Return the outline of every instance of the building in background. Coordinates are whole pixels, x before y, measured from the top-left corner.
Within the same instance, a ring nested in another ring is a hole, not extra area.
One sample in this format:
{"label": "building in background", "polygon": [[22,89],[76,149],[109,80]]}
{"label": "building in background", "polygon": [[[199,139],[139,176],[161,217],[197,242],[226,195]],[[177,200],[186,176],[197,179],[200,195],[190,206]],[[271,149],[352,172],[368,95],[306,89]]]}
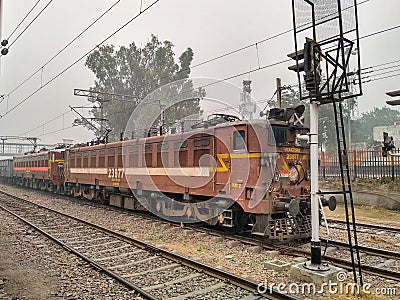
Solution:
{"label": "building in background", "polygon": [[383,140],[383,132],[387,132],[389,135],[393,137],[396,146],[400,146],[400,121],[396,122],[392,125],[386,126],[378,126],[373,128],[373,139],[378,142],[382,142]]}

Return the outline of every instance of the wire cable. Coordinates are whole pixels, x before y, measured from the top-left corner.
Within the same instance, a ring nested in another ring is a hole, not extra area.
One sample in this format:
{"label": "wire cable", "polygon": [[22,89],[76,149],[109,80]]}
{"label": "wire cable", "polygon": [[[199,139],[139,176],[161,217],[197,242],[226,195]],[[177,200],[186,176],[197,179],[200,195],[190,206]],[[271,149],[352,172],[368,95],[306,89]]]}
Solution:
{"label": "wire cable", "polygon": [[11,33],[8,37],[8,39],[9,41],[12,36],[16,31],[29,15],[33,10],[39,3],[42,0],[38,0],[34,5],[28,12],[25,16]]}
{"label": "wire cable", "polygon": [[42,9],[35,17],[23,30],[13,41],[9,46],[8,49],[10,49],[15,43],[25,32],[34,22],[46,9],[53,1],[54,0],[50,0]]}
{"label": "wire cable", "polygon": [[51,62],[63,52],[72,44],[79,38],[94,25],[109,12],[122,0],[118,0],[91,23],[68,43],[54,55],[42,66],[24,80],[8,93],[6,94],[9,96],[17,90],[22,86],[34,76],[41,71]]}
{"label": "wire cable", "polygon": [[371,79],[361,82],[364,83],[368,83],[370,82],[377,81],[390,78],[400,76],[400,73],[396,74],[395,74],[388,76],[386,76],[378,78]]}
{"label": "wire cable", "polygon": [[74,66],[88,55],[98,48],[101,45],[111,38],[143,14],[160,1],[161,0],[155,0],[148,6],[144,9],[115,31],[103,40],[97,45],[87,52],[64,69],[59,73],[50,79],[42,85],[29,95],[15,105],[7,111],[6,112],[2,117],[2,118],[7,115],[28,100],[42,89],[48,85],[62,75],[67,71]]}
{"label": "wire cable", "polygon": [[[192,66],[178,71],[176,74],[177,75],[181,73],[189,71],[193,69],[204,65],[223,58],[237,53],[243,51],[252,47],[256,47],[257,53],[258,55],[258,48],[259,44],[261,44],[279,37],[289,33],[293,31],[293,29],[289,29],[280,33],[267,37],[261,40],[239,48],[225,53],[221,55],[215,57],[201,62]],[[14,92],[25,83],[41,70],[45,66],[43,66],[25,80],[10,92],[6,95],[9,95]],[[355,5],[359,6],[372,0],[365,0]],[[168,76],[162,76],[156,80],[160,80],[168,78]],[[142,12],[142,2],[140,10]]]}
{"label": "wire cable", "polygon": [[[192,69],[216,60],[238,52],[249,48],[254,46],[258,49],[258,44],[262,43],[288,33],[293,30],[288,30],[275,35],[264,39],[260,41],[246,46],[229,52],[208,60],[202,62],[193,66],[192,65]],[[90,53],[95,50],[98,46],[97,46],[91,50],[60,73],[47,82],[37,90],[26,98],[13,107],[2,116],[4,116],[16,108],[35,94],[41,89],[57,78],[83,58]],[[281,64],[292,60],[288,59],[280,62],[258,68],[254,70],[244,72],[228,77],[217,82],[212,83],[205,86],[215,84],[222,81],[232,79],[238,77],[271,67],[277,65]],[[126,26],[138,16],[160,0],[157,0],[150,5],[127,23],[120,28],[106,39],[102,41],[101,45],[102,44]],[[359,38],[365,38],[396,29],[400,27],[400,25],[367,35]],[[360,5],[371,0],[367,0],[357,4]],[[181,73],[184,70],[180,70]]]}
{"label": "wire cable", "polygon": [[371,68],[384,66],[395,63],[400,62],[400,59],[392,61],[384,63],[383,63],[368,67],[360,69],[362,70],[369,69]]}
{"label": "wire cable", "polygon": [[359,38],[360,40],[363,39],[367,38],[380,34],[400,28],[400,25],[396,25],[398,26],[393,26],[393,27],[381,30],[364,36]]}

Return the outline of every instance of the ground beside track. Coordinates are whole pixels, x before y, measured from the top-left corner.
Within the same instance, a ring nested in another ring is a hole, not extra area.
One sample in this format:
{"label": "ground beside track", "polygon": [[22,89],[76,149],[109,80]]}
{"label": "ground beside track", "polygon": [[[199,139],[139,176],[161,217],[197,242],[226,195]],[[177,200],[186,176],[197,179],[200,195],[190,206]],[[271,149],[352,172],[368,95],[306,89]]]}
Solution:
{"label": "ground beside track", "polygon": [[135,299],[135,294],[106,275],[92,268],[91,266],[59,246],[55,244],[33,229],[4,211],[0,209],[0,279],[3,283],[0,295],[0,300],[23,299],[35,300],[52,299]]}
{"label": "ground beside track", "polygon": [[[362,206],[356,205],[355,208],[356,220],[357,222],[373,224],[382,225],[393,226],[400,227],[400,211],[394,210],[390,210],[378,207],[368,206]],[[344,205],[342,204],[338,204],[336,210],[332,212],[325,208],[325,213],[327,218],[335,219],[340,220],[345,220]]]}

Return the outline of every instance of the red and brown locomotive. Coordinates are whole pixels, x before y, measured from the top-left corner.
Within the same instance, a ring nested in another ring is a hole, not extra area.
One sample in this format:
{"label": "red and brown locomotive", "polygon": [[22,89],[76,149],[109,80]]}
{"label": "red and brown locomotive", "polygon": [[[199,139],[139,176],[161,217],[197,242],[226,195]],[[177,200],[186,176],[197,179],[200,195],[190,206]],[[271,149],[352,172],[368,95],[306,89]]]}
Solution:
{"label": "red and brown locomotive", "polygon": [[64,163],[65,149],[54,149],[52,150],[43,150],[37,153],[32,153],[21,156],[14,157],[13,162],[13,171],[14,183],[27,187],[44,190],[52,191],[56,190],[61,191],[64,184]]}
{"label": "red and brown locomotive", "polygon": [[[124,141],[72,148],[22,156],[14,158],[14,176],[19,183],[30,187],[54,190],[88,199],[107,202],[111,205],[134,210],[149,210],[167,218],[184,215],[186,219],[203,221],[213,225],[219,225],[236,230],[250,229],[253,234],[262,235],[269,239],[280,240],[308,237],[310,233],[310,181],[309,148],[305,138],[309,129],[298,119],[298,112],[304,109],[271,110],[269,117],[270,127],[255,126],[249,122],[221,115],[215,117],[213,126],[207,123],[207,130],[184,132],[139,138]],[[173,204],[164,200],[164,195],[171,199]],[[225,207],[216,213],[216,207]]]}

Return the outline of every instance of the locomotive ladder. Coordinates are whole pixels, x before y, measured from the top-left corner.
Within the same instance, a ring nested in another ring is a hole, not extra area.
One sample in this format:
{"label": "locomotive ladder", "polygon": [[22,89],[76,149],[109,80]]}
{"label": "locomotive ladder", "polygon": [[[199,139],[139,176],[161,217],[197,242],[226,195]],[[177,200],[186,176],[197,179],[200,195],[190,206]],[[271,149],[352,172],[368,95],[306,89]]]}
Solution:
{"label": "locomotive ladder", "polygon": [[352,192],[348,155],[348,151],[346,143],[345,130],[343,116],[343,110],[342,99],[334,99],[333,97],[332,101],[334,113],[339,161],[342,190],[334,193],[343,195],[347,228],[348,240],[349,247],[354,279],[354,283],[358,283],[357,274],[358,272],[359,282],[361,286],[363,283],[361,265],[357,235],[355,215],[354,204]]}

